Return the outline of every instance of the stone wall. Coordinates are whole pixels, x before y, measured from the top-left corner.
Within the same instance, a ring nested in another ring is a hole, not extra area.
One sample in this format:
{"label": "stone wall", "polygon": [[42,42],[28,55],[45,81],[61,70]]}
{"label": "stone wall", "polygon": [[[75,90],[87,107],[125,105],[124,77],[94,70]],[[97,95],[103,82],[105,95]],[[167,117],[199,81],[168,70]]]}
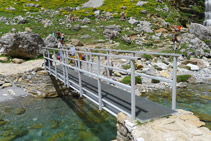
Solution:
{"label": "stone wall", "polygon": [[200,141],[210,141],[211,139],[211,133],[209,129],[205,127],[204,128],[205,123],[200,121],[196,116],[194,116],[192,112],[190,112],[182,110],[178,110],[178,114],[169,117],[157,119],[156,120],[145,123],[141,123],[136,121],[131,121],[129,117],[122,113],[118,114],[117,119],[117,141]]}

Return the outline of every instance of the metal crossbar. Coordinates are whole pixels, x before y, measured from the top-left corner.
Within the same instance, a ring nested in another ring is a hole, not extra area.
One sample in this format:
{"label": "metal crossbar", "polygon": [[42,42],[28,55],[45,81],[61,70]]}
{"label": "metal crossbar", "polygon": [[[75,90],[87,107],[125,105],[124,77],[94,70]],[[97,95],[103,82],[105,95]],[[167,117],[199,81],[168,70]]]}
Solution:
{"label": "metal crossbar", "polygon": [[[102,81],[109,83],[115,84],[117,86],[122,87],[122,89],[126,89],[130,91],[131,95],[131,111],[130,115],[132,120],[134,120],[136,116],[135,113],[136,102],[135,95],[135,76],[139,76],[162,81],[167,82],[172,84],[172,109],[175,110],[176,108],[176,86],[177,64],[177,57],[181,56],[178,54],[159,53],[139,51],[124,51],[120,50],[102,49],[78,48],[74,52],[76,56],[74,58],[69,56],[70,53],[72,53],[68,48],[64,49],[50,48],[44,48],[43,55],[45,60],[44,65],[48,70],[50,74],[54,75],[58,79],[64,82],[64,84],[75,89],[79,92],[81,97],[84,95],[86,97],[98,105],[99,105],[99,110],[105,109],[114,115],[114,113],[107,108],[102,105],[107,104],[114,107],[120,111],[127,113],[122,109],[103,99],[101,94],[102,90],[101,85]],[[135,71],[135,60],[139,60],[141,58],[137,56],[136,58],[137,54],[146,54],[166,56],[173,56],[173,73],[172,78],[167,78],[148,75],[143,73],[139,73]],[[82,87],[82,82],[81,77],[82,73],[88,76],[94,77],[97,81],[98,95],[91,94],[98,99],[98,102],[95,101],[90,97],[84,94],[90,90],[88,90]],[[131,82],[130,86],[114,80],[110,76],[110,69],[121,71],[126,73],[131,76]],[[123,59],[127,59],[130,63],[131,67],[130,71],[119,68],[118,67],[110,66],[109,58]],[[78,73],[78,84],[69,79],[68,72],[70,68]],[[106,65],[101,63],[101,57],[107,57]],[[62,65],[62,74],[58,73],[57,65]],[[124,53],[129,53],[129,55],[119,55],[111,54],[115,52]],[[56,57],[56,52],[60,52],[60,61]],[[101,72],[103,67],[107,73],[105,76]],[[85,57],[85,60],[81,60],[82,53]],[[97,53],[93,51],[103,51],[103,53]],[[75,65],[69,63],[70,61],[74,61]],[[81,64],[86,64],[86,67],[82,67]],[[76,89],[73,85],[77,86],[80,89]],[[52,59],[51,55],[55,55]],[[80,51],[77,50],[80,49]]]}

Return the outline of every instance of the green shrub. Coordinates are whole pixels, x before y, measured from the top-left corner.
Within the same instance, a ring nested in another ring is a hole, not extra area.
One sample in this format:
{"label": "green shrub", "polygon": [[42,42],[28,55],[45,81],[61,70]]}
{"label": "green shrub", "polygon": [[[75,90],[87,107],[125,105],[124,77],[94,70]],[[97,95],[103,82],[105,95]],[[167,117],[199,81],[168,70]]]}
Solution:
{"label": "green shrub", "polygon": [[188,79],[192,76],[188,74],[186,75],[177,75],[177,82],[187,82],[188,80]]}
{"label": "green shrub", "polygon": [[[131,82],[131,76],[127,75],[129,76],[127,76],[122,79],[122,83],[127,84],[129,84],[130,86]],[[142,79],[138,76],[136,76],[135,79],[135,84],[142,84]]]}
{"label": "green shrub", "polygon": [[147,60],[151,60],[152,58],[152,56],[147,54],[144,54],[141,56]]}
{"label": "green shrub", "polygon": [[126,70],[131,68],[131,65],[122,65],[122,68]]}
{"label": "green shrub", "polygon": [[151,83],[160,83],[160,80],[153,79],[152,78]]}

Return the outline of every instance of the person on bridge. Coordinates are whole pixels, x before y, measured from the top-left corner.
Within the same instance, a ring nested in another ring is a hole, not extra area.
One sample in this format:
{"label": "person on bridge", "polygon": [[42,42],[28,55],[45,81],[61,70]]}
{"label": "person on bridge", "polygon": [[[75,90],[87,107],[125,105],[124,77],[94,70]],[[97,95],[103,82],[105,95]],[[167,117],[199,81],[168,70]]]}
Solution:
{"label": "person on bridge", "polygon": [[59,29],[56,33],[57,39],[58,40],[62,39],[61,38],[61,33]]}
{"label": "person on bridge", "polygon": [[[80,53],[76,52],[75,59],[75,64],[78,68],[78,54],[79,56],[80,64],[80,68],[82,68],[82,60],[81,62],[82,58],[82,53]],[[79,51],[79,48],[76,48],[76,51]],[[73,56],[73,58],[74,58],[74,57]]]}

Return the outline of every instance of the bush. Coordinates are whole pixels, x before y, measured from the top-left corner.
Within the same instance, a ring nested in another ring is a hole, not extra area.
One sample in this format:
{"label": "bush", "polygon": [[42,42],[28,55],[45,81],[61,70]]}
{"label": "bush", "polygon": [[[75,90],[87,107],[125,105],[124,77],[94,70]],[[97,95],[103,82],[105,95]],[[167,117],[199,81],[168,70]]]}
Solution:
{"label": "bush", "polygon": [[[131,76],[127,75],[129,76],[127,76],[122,79],[122,83],[127,84],[129,84],[130,86],[131,82]],[[135,84],[142,84],[142,79],[138,76],[136,76],[135,79]]]}
{"label": "bush", "polygon": [[152,78],[151,83],[160,83],[160,80],[153,79]]}
{"label": "bush", "polygon": [[188,74],[186,75],[177,75],[177,82],[187,82],[188,80],[188,79],[192,76]]}

